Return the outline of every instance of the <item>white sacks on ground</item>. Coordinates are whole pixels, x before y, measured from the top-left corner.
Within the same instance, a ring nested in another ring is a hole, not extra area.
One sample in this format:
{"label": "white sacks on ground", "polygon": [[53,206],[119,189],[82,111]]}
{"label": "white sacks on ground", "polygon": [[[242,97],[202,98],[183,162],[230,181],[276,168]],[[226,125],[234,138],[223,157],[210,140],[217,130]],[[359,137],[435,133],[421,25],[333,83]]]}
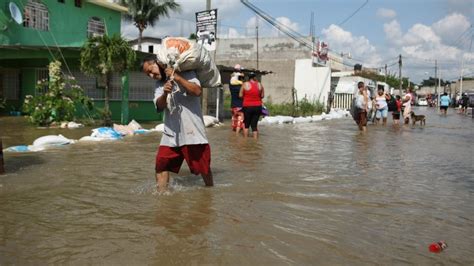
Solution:
{"label": "white sacks on ground", "polygon": [[312,118],[310,117],[297,117],[293,119],[293,123],[308,123],[312,122]]}
{"label": "white sacks on ground", "polygon": [[91,130],[94,132],[92,132],[91,137],[96,138],[103,140],[115,140],[120,139],[122,138],[121,134],[112,128],[108,127],[102,127]]}
{"label": "white sacks on ground", "polygon": [[267,124],[277,124],[279,121],[280,120],[276,117],[271,116],[267,116],[263,118],[260,122],[260,123]]}
{"label": "white sacks on ground", "polygon": [[314,115],[310,118],[312,118],[312,122],[317,122],[323,120],[323,119],[322,115]]}
{"label": "white sacks on ground", "polygon": [[205,115],[203,117],[205,127],[211,127],[219,124],[219,120],[216,117]]}
{"label": "white sacks on ground", "polygon": [[178,71],[184,71],[195,70],[202,87],[213,88],[221,85],[221,79],[220,74],[208,51],[200,45],[195,42],[185,38],[173,37],[163,39],[161,47],[156,54],[159,62],[165,65],[168,65],[174,68]]}
{"label": "white sacks on ground", "polygon": [[58,145],[64,145],[74,143],[74,140],[68,139],[61,135],[48,135],[36,139],[33,143],[33,146],[40,147],[38,146]]}
{"label": "white sacks on ground", "polygon": [[122,135],[124,136],[137,134],[141,134],[146,133],[146,132],[139,123],[134,120],[133,120],[127,125],[113,124],[113,129],[118,132]]}

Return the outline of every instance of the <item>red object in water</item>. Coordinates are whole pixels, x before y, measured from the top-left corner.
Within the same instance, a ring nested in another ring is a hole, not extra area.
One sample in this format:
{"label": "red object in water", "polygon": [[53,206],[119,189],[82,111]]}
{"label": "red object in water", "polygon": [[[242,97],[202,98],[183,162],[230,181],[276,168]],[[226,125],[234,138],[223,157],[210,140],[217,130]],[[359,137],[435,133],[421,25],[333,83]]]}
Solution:
{"label": "red object in water", "polygon": [[429,251],[433,253],[439,253],[443,251],[443,250],[447,248],[447,244],[443,241],[438,241],[440,242],[432,243],[429,246]]}

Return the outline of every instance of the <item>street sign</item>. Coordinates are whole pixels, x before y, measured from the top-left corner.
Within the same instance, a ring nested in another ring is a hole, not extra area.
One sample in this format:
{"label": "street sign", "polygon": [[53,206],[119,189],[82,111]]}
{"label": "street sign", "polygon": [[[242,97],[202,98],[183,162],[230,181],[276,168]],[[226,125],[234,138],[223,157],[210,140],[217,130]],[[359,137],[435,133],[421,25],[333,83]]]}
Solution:
{"label": "street sign", "polygon": [[209,51],[213,51],[216,49],[217,21],[217,9],[210,9],[212,10],[207,10],[199,12],[196,12],[196,33],[198,42],[205,48]]}

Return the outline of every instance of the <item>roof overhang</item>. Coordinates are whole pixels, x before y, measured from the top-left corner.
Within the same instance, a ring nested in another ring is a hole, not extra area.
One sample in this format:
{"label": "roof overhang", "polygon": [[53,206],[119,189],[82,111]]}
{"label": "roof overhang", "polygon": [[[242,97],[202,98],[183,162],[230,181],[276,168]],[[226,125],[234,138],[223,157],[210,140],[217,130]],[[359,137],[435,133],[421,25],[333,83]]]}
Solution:
{"label": "roof overhang", "polygon": [[109,2],[105,0],[88,0],[88,2],[110,9],[124,13],[127,13],[129,9],[121,5],[115,3]]}

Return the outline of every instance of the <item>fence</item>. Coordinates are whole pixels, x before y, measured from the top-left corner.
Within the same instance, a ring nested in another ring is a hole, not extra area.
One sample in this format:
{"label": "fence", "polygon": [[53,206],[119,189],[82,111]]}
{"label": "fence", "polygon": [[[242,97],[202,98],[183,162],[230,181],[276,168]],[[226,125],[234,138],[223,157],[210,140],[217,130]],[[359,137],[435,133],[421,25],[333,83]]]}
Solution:
{"label": "fence", "polygon": [[351,107],[352,102],[353,94],[349,93],[335,93],[334,98],[332,105],[332,108],[346,109],[350,109]]}

